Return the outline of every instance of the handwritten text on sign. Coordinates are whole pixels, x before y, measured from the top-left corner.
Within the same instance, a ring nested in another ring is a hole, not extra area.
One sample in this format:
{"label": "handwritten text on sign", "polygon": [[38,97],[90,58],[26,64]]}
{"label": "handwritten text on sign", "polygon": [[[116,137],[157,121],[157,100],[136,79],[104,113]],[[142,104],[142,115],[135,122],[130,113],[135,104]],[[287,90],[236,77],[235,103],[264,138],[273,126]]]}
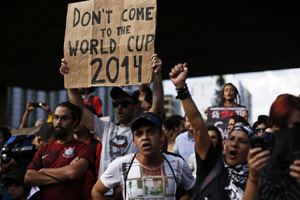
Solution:
{"label": "handwritten text on sign", "polygon": [[65,88],[71,88],[97,86],[134,85],[145,83],[150,83],[152,79],[150,65],[151,56],[154,52],[155,31],[156,23],[156,0],[143,0],[139,1],[131,0],[114,0],[110,1],[98,0],[69,4],[68,10],[64,48],[64,54],[70,68],[70,72],[65,78]]}

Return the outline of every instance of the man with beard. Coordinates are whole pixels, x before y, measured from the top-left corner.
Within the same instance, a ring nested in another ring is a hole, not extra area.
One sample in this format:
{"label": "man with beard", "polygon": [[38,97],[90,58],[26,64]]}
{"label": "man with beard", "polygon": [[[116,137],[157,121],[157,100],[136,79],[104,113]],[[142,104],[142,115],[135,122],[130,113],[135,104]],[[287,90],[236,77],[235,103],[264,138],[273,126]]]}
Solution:
{"label": "man with beard", "polygon": [[[79,92],[78,89],[69,89],[69,98],[71,102],[83,109],[83,118],[82,120],[85,126],[93,133],[97,136],[102,143],[102,149],[99,173],[99,178],[104,171],[105,171],[107,167],[115,158],[131,153],[137,153],[137,149],[132,142],[132,133],[130,127],[136,117],[135,114],[138,108],[138,102],[133,99],[133,91],[116,87],[111,90],[110,95],[115,101],[113,103],[120,126],[110,122],[102,121],[85,107]],[[161,72],[161,68],[162,62],[155,53],[151,59],[151,67],[153,70],[153,105],[150,110],[152,112],[161,117],[163,112],[163,92]],[[64,76],[69,70],[66,60],[63,59],[61,65],[60,71]]]}
{"label": "man with beard", "polygon": [[34,186],[38,186],[41,191],[41,199],[85,199],[84,194],[83,185],[85,176],[87,171],[91,166],[93,162],[93,151],[91,146],[82,142],[77,141],[73,136],[74,129],[80,122],[82,115],[82,109],[68,102],[62,102],[56,107],[53,118],[53,124],[56,131],[55,132],[56,142],[42,146],[37,152],[29,166],[25,176],[25,183],[30,184]]}

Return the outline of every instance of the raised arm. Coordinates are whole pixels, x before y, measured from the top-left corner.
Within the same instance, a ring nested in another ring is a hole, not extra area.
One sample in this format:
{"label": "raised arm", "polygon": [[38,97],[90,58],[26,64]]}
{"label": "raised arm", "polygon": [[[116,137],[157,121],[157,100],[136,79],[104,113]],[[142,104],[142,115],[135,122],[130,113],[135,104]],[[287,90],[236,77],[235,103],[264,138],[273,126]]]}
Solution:
{"label": "raised arm", "polygon": [[[83,100],[78,89],[68,89],[68,94],[70,102],[77,106],[81,107],[83,110],[82,122],[84,123],[84,124],[90,131],[94,131],[94,114],[89,110],[85,107]],[[69,71],[69,69],[67,65],[67,61],[64,59],[62,59],[60,71],[61,74],[64,75],[68,73]]]}
{"label": "raised arm", "polygon": [[153,54],[151,58],[151,67],[154,71],[153,72],[153,99],[152,106],[150,110],[150,112],[152,112],[156,114],[162,118],[162,117],[164,110],[164,103],[163,105],[164,99],[164,95],[162,81],[161,70],[162,66],[162,62],[160,58],[158,58],[157,54]]}
{"label": "raised arm", "polygon": [[174,67],[171,71],[169,75],[171,80],[176,88],[176,89],[179,94],[184,94],[181,96],[186,96],[181,101],[186,115],[188,118],[192,126],[194,131],[195,147],[196,152],[200,157],[203,161],[206,157],[206,156],[211,144],[211,142],[206,126],[200,113],[193,100],[190,95],[186,95],[188,91],[186,87],[187,69],[187,65],[186,63],[182,64],[180,63]]}
{"label": "raised arm", "polygon": [[33,110],[36,108],[31,104],[35,102],[31,101],[29,101],[27,104],[26,109],[23,115],[22,120],[22,121],[19,128],[24,128],[28,127],[28,122],[29,116],[32,110]]}

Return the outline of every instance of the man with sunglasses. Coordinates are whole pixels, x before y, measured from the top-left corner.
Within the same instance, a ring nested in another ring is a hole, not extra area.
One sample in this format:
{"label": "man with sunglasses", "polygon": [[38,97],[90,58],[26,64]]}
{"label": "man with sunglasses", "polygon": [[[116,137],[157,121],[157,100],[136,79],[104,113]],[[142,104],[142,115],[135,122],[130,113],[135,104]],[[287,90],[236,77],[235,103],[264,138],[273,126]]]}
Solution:
{"label": "man with sunglasses", "polygon": [[[130,127],[136,117],[135,114],[138,108],[138,102],[135,101],[133,97],[133,91],[116,87],[111,90],[110,95],[114,101],[113,105],[115,108],[117,118],[119,122],[119,126],[113,123],[104,121],[100,119],[87,109],[86,109],[84,105],[78,89],[68,89],[69,97],[70,101],[83,109],[83,122],[87,128],[99,138],[102,143],[102,149],[99,173],[99,178],[104,171],[105,171],[107,167],[115,158],[131,153],[136,153],[137,149],[132,142],[132,133]],[[150,110],[152,112],[162,117],[163,109],[163,90],[161,72],[161,68],[162,62],[155,53],[151,58],[151,67],[153,70],[153,105]],[[68,73],[69,69],[65,60],[63,58],[61,65],[60,71],[62,75]]]}
{"label": "man with sunglasses", "polygon": [[53,117],[53,123],[55,130],[55,136],[57,141],[52,143],[43,145],[37,152],[28,167],[28,169],[25,175],[25,183],[29,184],[33,186],[38,186],[41,192],[41,199],[45,200],[50,199],[64,200],[67,199],[85,199],[84,192],[84,179],[88,170],[90,170],[93,164],[93,151],[91,146],[75,139],[73,135],[75,127],[79,125],[82,115],[82,109],[69,102],[61,102],[56,108]]}
{"label": "man with sunglasses", "polygon": [[105,199],[104,195],[109,189],[121,185],[123,193],[123,199],[154,199],[175,200],[177,189],[179,186],[187,192],[190,199],[193,195],[195,181],[190,169],[185,161],[177,155],[166,152],[161,152],[160,144],[162,139],[162,123],[158,116],[150,112],[144,113],[134,121],[131,126],[133,137],[133,144],[138,148],[138,153],[125,155],[116,159],[110,164],[105,172],[101,176],[95,185],[92,191],[92,195],[93,199]]}

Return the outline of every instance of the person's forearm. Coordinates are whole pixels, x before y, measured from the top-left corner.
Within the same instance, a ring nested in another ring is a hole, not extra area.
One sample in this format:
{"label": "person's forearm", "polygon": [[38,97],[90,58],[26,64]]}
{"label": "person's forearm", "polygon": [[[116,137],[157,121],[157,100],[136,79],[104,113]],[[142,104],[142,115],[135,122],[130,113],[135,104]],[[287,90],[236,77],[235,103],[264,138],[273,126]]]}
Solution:
{"label": "person's forearm", "polygon": [[50,176],[48,176],[38,171],[30,169],[28,169],[25,175],[24,182],[31,185],[38,186],[46,185],[55,184],[61,183],[62,181]]}
{"label": "person's forearm", "polygon": [[211,141],[207,131],[206,126],[200,113],[192,98],[188,97],[184,99],[181,101],[186,115],[189,120],[194,131],[193,131],[195,142],[195,149],[201,159],[205,159],[209,148],[211,143]]}
{"label": "person's forearm", "polygon": [[68,165],[58,168],[44,168],[40,170],[40,172],[48,176],[54,177],[62,181],[73,180],[77,179],[83,175],[87,170],[89,165],[88,160],[87,160],[84,158],[77,160],[76,164],[72,164]]}
{"label": "person's forearm", "polygon": [[85,106],[82,98],[78,89],[68,89],[68,94],[70,102],[77,106],[81,107],[82,109]]}
{"label": "person's forearm", "polygon": [[162,80],[161,73],[157,74],[154,74],[153,77],[153,95],[152,106],[150,110],[152,112],[156,114],[160,117],[162,117],[163,113],[164,105],[164,94]]}
{"label": "person's forearm", "polygon": [[257,180],[250,180],[248,177],[247,181],[246,188],[244,193],[243,200],[258,200],[260,199],[259,190],[259,181]]}
{"label": "person's forearm", "polygon": [[82,108],[83,110],[83,112],[82,121],[87,128],[91,131],[94,131],[94,114],[89,110],[85,107],[83,100],[80,94],[78,89],[68,89],[68,93],[70,102],[77,106]]}
{"label": "person's forearm", "polygon": [[28,127],[28,122],[30,111],[26,110],[22,118],[22,121],[20,125],[20,128],[24,128]]}

